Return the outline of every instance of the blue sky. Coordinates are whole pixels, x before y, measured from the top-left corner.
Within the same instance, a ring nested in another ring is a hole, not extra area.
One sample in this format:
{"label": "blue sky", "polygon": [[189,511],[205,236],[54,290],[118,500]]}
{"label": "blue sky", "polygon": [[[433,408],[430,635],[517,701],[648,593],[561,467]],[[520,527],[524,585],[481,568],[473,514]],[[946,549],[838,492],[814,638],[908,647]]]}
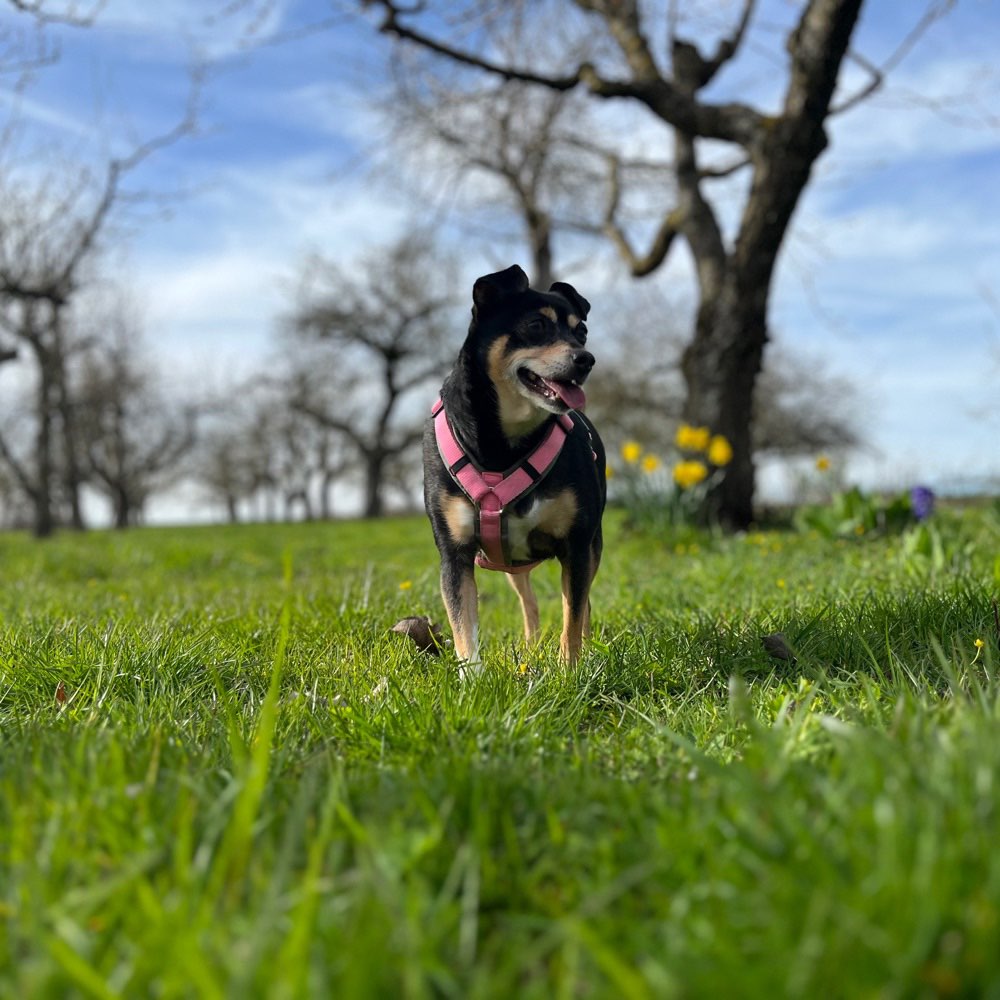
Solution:
{"label": "blue sky", "polygon": [[[110,0],[94,28],[52,30],[62,55],[20,96],[0,77],[1,108],[20,117],[30,135],[58,145],[75,158],[97,157],[168,128],[181,114],[190,91],[189,67],[208,59],[198,134],[155,156],[133,179],[139,189],[178,192],[165,208],[128,219],[125,245],[111,256],[112,266],[144,309],[149,345],[177,385],[225,380],[261,365],[278,317],[289,305],[297,265],[313,249],[345,261],[401,232],[418,208],[406,185],[373,178],[365,158],[379,148],[374,119],[364,100],[384,86],[389,44],[362,25],[342,19],[325,31],[282,44],[260,44],[274,33],[330,17],[330,4],[319,0],[278,0],[252,32],[253,9],[209,21],[210,0]],[[902,484],[916,478],[941,486],[967,475],[1000,475],[1000,217],[1000,70],[1000,1],[964,0],[912,50],[878,98],[832,123],[833,141],[795,218],[773,291],[771,322],[777,340],[855,385],[870,447],[851,460],[850,474],[866,483]],[[766,102],[779,81],[778,70],[762,56],[775,45],[766,27],[794,16],[794,3],[765,1],[749,59],[719,85]],[[887,57],[925,5],[869,1],[856,46],[875,62]],[[601,291],[628,285],[612,258],[598,254],[581,274],[568,275],[594,302],[593,342],[599,344]],[[655,278],[676,301],[690,296],[690,266],[682,250]],[[659,126],[621,117],[631,143],[659,142]],[[464,281],[494,266],[486,246],[466,251]],[[0,395],[19,376],[11,369],[0,375]],[[0,24],[22,23],[3,7]]]}

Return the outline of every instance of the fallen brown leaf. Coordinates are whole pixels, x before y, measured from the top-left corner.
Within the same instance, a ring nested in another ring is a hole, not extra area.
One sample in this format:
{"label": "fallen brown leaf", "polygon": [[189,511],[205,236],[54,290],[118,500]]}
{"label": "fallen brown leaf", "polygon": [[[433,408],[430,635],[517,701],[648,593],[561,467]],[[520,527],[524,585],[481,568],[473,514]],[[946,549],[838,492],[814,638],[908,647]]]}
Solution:
{"label": "fallen brown leaf", "polygon": [[420,651],[428,653],[439,656],[445,642],[439,627],[433,623],[425,616],[410,616],[402,619],[393,626],[391,631],[408,636],[416,645]]}
{"label": "fallen brown leaf", "polygon": [[764,636],[760,639],[766,652],[773,658],[794,663],[796,658],[783,633],[779,632]]}

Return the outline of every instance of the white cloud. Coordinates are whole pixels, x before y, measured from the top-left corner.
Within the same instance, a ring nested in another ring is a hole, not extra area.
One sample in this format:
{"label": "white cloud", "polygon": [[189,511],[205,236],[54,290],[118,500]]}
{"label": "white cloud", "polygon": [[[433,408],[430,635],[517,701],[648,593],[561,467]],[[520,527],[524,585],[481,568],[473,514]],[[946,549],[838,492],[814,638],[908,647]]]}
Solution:
{"label": "white cloud", "polygon": [[162,50],[163,43],[197,51],[205,58],[212,60],[222,59],[243,52],[257,39],[264,38],[283,25],[290,7],[289,0],[260,0],[228,9],[226,4],[207,4],[202,0],[158,0],[154,3],[138,3],[133,0],[110,0],[100,13],[99,26],[101,30],[116,32],[141,40],[150,51]]}

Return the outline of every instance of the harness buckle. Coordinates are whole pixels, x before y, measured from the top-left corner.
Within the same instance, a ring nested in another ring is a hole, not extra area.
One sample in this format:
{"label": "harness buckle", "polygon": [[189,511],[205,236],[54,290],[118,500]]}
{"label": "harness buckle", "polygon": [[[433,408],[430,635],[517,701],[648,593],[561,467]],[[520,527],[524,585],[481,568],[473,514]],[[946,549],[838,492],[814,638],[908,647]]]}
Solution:
{"label": "harness buckle", "polygon": [[488,513],[503,513],[504,509],[503,505],[500,499],[494,491],[491,489],[483,495],[478,502],[481,510]]}
{"label": "harness buckle", "polygon": [[491,472],[482,472],[481,476],[488,488],[479,500],[480,509],[485,512],[501,514],[504,509],[504,504],[493,488],[503,481],[503,473]]}

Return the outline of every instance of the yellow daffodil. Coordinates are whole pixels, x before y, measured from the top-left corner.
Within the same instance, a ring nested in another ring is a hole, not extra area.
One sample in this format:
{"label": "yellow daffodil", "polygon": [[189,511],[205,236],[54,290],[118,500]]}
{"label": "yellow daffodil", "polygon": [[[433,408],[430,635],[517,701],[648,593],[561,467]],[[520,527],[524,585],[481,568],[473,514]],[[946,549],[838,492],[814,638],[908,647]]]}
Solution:
{"label": "yellow daffodil", "polygon": [[703,481],[708,475],[707,467],[702,462],[693,460],[679,462],[675,465],[673,471],[674,481],[683,489],[689,488]]}
{"label": "yellow daffodil", "polygon": [[605,475],[606,479],[610,479],[615,475],[615,471],[613,466],[607,464],[605,471]]}
{"label": "yellow daffodil", "polygon": [[631,440],[624,443],[621,450],[622,456],[626,463],[633,464],[638,461],[642,452],[641,445],[637,442]]}
{"label": "yellow daffodil", "polygon": [[820,455],[817,459],[815,465],[816,469],[821,472],[827,472],[831,467],[831,462],[828,456],[824,455]]}
{"label": "yellow daffodil", "polygon": [[412,581],[408,580],[404,580],[399,583],[399,589],[404,591],[411,589],[412,585]]}
{"label": "yellow daffodil", "polygon": [[660,467],[661,463],[660,459],[654,455],[648,454],[643,457],[641,466],[644,472],[648,474],[654,472]]}
{"label": "yellow daffodil", "polygon": [[683,450],[704,451],[708,448],[711,437],[709,429],[705,427],[695,427],[682,423],[678,428],[675,438],[676,445]]}
{"label": "yellow daffodil", "polygon": [[728,464],[733,458],[733,450],[728,440],[722,435],[716,435],[711,438],[708,446],[707,455],[710,462],[717,467],[722,467]]}

